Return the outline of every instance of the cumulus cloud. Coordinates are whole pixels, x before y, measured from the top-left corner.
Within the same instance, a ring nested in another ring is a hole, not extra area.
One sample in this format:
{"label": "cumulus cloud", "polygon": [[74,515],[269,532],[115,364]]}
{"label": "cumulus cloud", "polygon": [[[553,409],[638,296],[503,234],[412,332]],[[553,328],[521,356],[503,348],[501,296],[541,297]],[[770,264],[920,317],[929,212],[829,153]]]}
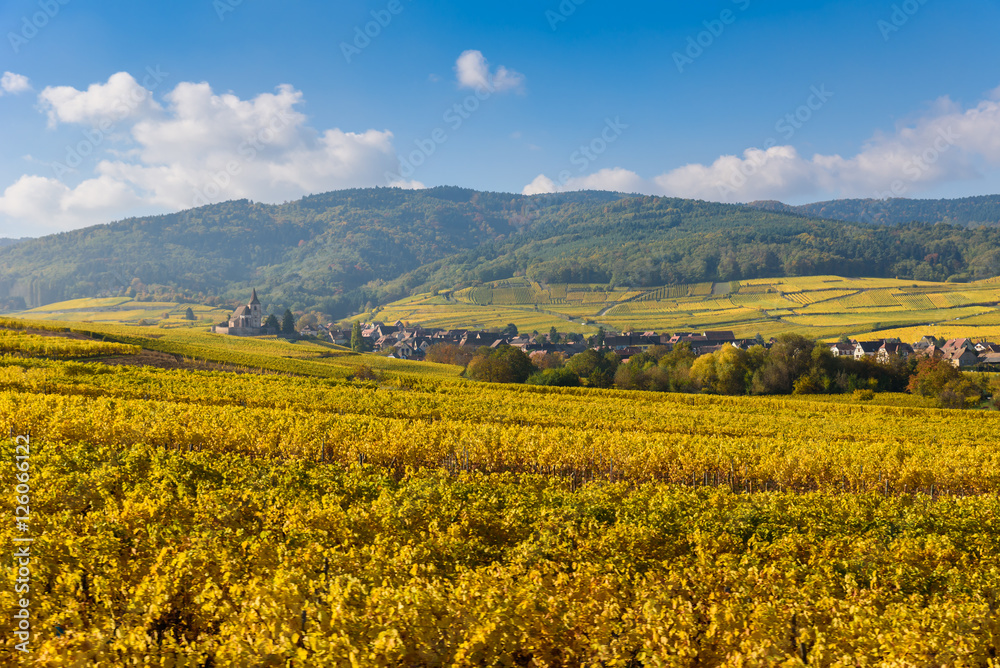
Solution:
{"label": "cumulus cloud", "polygon": [[559,184],[541,174],[523,189],[524,194],[586,189],[605,184],[612,190],[630,190],[651,194],[734,202],[768,199],[847,197],[893,197],[908,196],[949,181],[978,178],[986,168],[1000,166],[1000,88],[974,106],[964,109],[946,97],[936,101],[929,111],[909,122],[901,124],[891,133],[875,133],[854,156],[815,154],[810,157],[802,156],[794,146],[769,144],[762,148],[750,148],[737,155],[723,155],[709,164],[686,164],[650,178],[619,168],[564,179]]}
{"label": "cumulus cloud", "polygon": [[4,93],[15,94],[30,91],[31,87],[28,77],[7,71],[6,70],[0,78],[0,96]]}
{"label": "cumulus cloud", "polygon": [[90,85],[85,92],[69,86],[47,87],[39,94],[39,103],[48,116],[50,128],[60,123],[79,124],[96,126],[102,123],[115,123],[143,118],[161,110],[149,89],[139,84],[129,73],[120,72],[111,76],[107,83]]}
{"label": "cumulus cloud", "polygon": [[[126,73],[119,73],[83,92],[69,87],[47,88],[39,94],[40,107],[52,123],[108,128],[107,123],[115,124],[113,132],[87,133],[84,137],[99,136],[99,141],[90,147],[95,154],[102,152],[91,176],[73,186],[60,180],[76,166],[56,164],[55,177],[25,175],[0,195],[0,216],[35,226],[36,233],[99,223],[140,210],[174,211],[237,198],[276,202],[336,189],[384,184],[384,174],[399,166],[390,131],[370,129],[354,132],[333,128],[321,130],[311,127],[297,107],[303,102],[303,94],[287,84],[247,100],[230,93],[216,94],[208,83],[180,82],[157,102],[152,92]],[[414,181],[401,181],[395,186],[421,189],[424,185]]]}
{"label": "cumulus cloud", "polygon": [[459,86],[463,88],[482,89],[499,92],[512,91],[523,92],[525,76],[513,70],[509,70],[503,66],[499,66],[494,73],[490,72],[489,64],[481,51],[475,50],[467,50],[460,55],[455,64],[455,70]]}
{"label": "cumulus cloud", "polygon": [[645,192],[649,190],[648,184],[635,172],[616,167],[612,169],[603,169],[588,175],[570,177],[559,183],[554,181],[543,174],[538,176],[521,191],[525,195],[543,194],[581,190],[599,190],[630,193]]}
{"label": "cumulus cloud", "polygon": [[108,219],[141,204],[139,199],[128,185],[105,176],[85,180],[72,189],[55,178],[25,175],[5,190],[0,198],[0,214],[15,220],[32,223],[42,231],[49,232],[72,229]]}

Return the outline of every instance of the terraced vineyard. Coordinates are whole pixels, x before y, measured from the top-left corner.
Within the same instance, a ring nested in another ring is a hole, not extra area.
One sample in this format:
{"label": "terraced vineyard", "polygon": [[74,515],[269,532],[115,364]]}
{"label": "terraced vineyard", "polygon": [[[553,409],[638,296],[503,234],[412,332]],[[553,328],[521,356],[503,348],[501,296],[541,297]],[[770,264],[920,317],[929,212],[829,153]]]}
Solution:
{"label": "terraced vineyard", "polygon": [[541,285],[520,278],[457,291],[447,297],[420,294],[388,305],[369,315],[385,321],[399,320],[431,326],[502,327],[512,321],[523,331],[546,331],[551,325],[562,331],[595,332],[598,326],[617,330],[636,329],[662,331],[728,329],[743,337],[770,336],[783,332],[795,332],[816,338],[834,338],[843,334],[861,338],[883,330],[954,328],[964,321],[971,323],[958,329],[966,337],[1000,327],[1000,285],[995,281],[962,284],[876,279],[844,279],[833,275],[783,279],[757,279],[730,283],[668,286],[641,291],[598,285]]}

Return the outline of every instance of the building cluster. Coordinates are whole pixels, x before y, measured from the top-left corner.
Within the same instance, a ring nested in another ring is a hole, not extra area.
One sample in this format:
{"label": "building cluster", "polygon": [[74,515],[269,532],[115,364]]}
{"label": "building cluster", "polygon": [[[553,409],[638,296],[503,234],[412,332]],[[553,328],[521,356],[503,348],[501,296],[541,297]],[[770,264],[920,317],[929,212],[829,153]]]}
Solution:
{"label": "building cluster", "polygon": [[[544,334],[512,334],[464,329],[436,329],[406,326],[401,320],[391,324],[375,322],[362,324],[361,335],[370,350],[389,353],[396,358],[418,360],[423,358],[430,347],[436,344],[448,344],[473,348],[509,345],[520,349],[529,354],[561,353],[568,357],[590,348],[599,348],[614,351],[624,359],[657,346],[669,349],[686,342],[696,356],[713,353],[726,345],[746,349],[756,345],[770,346],[774,340],[766,341],[759,336],[753,339],[739,339],[730,331],[683,332],[671,334],[659,334],[654,331],[613,333],[587,340],[579,335],[569,335],[555,340]],[[942,344],[933,336],[925,336],[912,345],[893,338],[880,340],[839,342],[830,346],[833,356],[859,359],[872,358],[881,363],[918,356],[927,356],[944,360],[958,368],[1000,369],[1000,344],[961,338],[948,340]],[[263,326],[263,312],[255,289],[248,304],[237,309],[227,322],[214,326],[211,331],[228,335],[251,336],[273,333]],[[337,329],[332,324],[302,331],[302,335],[329,337],[334,344],[350,345],[352,329]]]}
{"label": "building cluster", "polygon": [[[613,350],[624,359],[658,345],[670,349],[678,343],[688,343],[696,355],[711,353],[726,345],[734,345],[745,348],[765,342],[760,339],[740,340],[728,331],[714,331],[695,333],[659,334],[655,332],[606,334],[602,340],[597,337],[584,338],[578,335],[561,335],[558,341],[554,341],[546,334],[511,334],[465,329],[435,329],[407,326],[398,321],[392,324],[375,322],[362,325],[361,334],[370,349],[380,352],[392,351],[392,356],[403,359],[422,359],[431,345],[440,344],[474,347],[510,345],[527,353],[562,353],[568,357],[592,347]],[[342,345],[350,345],[351,329],[330,329],[326,331],[333,342]]]}
{"label": "building cluster", "polygon": [[967,338],[950,339],[941,345],[934,336],[925,336],[912,345],[900,342],[899,339],[886,339],[874,341],[855,341],[833,344],[830,349],[834,356],[848,356],[856,359],[873,358],[877,361],[887,363],[894,358],[907,359],[911,356],[931,357],[944,360],[958,368],[993,368],[1000,367],[1000,345],[983,341],[977,342]]}
{"label": "building cluster", "polygon": [[[568,357],[592,347],[614,351],[624,359],[657,346],[668,349],[685,342],[696,356],[713,353],[726,345],[746,349],[759,344],[767,348],[775,341],[759,338],[739,339],[730,331],[683,332],[671,334],[627,332],[606,334],[602,340],[597,337],[584,338],[579,336],[554,342],[547,334],[529,334],[508,335],[503,333],[462,329],[436,329],[407,326],[398,321],[393,324],[377,322],[362,325],[361,333],[370,349],[380,352],[392,351],[392,356],[402,359],[422,359],[430,346],[439,343],[473,347],[511,345],[529,354],[559,352]],[[1000,368],[1000,344],[977,342],[967,338],[953,339],[941,344],[932,336],[926,336],[913,344],[904,343],[897,339],[843,342],[830,345],[834,356],[847,356],[859,360],[867,358],[886,364],[895,359],[907,359],[913,356],[929,356],[944,360],[959,368]],[[333,342],[349,346],[351,329],[331,329],[327,332]]]}

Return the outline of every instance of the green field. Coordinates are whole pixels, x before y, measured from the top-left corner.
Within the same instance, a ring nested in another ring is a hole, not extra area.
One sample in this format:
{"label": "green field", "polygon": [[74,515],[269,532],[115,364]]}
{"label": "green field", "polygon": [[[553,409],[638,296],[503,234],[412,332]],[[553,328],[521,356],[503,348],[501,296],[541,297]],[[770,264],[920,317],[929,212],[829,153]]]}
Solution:
{"label": "green field", "polygon": [[807,277],[659,287],[643,291],[596,284],[540,284],[523,278],[500,281],[447,293],[415,295],[362,315],[366,319],[451,328],[491,328],[515,322],[522,331],[545,331],[554,325],[559,331],[593,333],[599,326],[618,331],[696,331],[708,329],[732,330],[740,337],[771,336],[784,332],[795,332],[819,339],[834,338],[844,334],[859,338],[884,332],[911,337],[915,333],[956,332],[963,336],[995,336],[1000,333],[1000,284],[994,280],[971,283],[939,283],[870,278],[853,279],[834,276]]}

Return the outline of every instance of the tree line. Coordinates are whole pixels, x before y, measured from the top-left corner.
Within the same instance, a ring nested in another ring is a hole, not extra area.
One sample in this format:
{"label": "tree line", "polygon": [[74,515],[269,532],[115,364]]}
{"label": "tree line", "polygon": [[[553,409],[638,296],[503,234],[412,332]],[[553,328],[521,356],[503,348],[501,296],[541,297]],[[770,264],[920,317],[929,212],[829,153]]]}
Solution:
{"label": "tree line", "polygon": [[891,356],[886,364],[871,358],[857,359],[847,356],[834,356],[828,345],[797,334],[781,334],[769,348],[758,344],[745,350],[726,344],[710,354],[696,355],[689,344],[683,342],[671,348],[656,346],[623,360],[616,351],[592,348],[566,359],[559,352],[532,356],[510,345],[472,349],[440,343],[427,352],[427,360],[465,365],[463,375],[472,380],[503,383],[522,383],[547,386],[613,388],[632,390],[728,395],[853,394],[862,400],[873,398],[876,392],[907,392],[936,400],[941,407],[957,408],[980,405],[985,398],[1000,393],[1000,383],[984,374],[965,374],[946,361],[934,358]]}

